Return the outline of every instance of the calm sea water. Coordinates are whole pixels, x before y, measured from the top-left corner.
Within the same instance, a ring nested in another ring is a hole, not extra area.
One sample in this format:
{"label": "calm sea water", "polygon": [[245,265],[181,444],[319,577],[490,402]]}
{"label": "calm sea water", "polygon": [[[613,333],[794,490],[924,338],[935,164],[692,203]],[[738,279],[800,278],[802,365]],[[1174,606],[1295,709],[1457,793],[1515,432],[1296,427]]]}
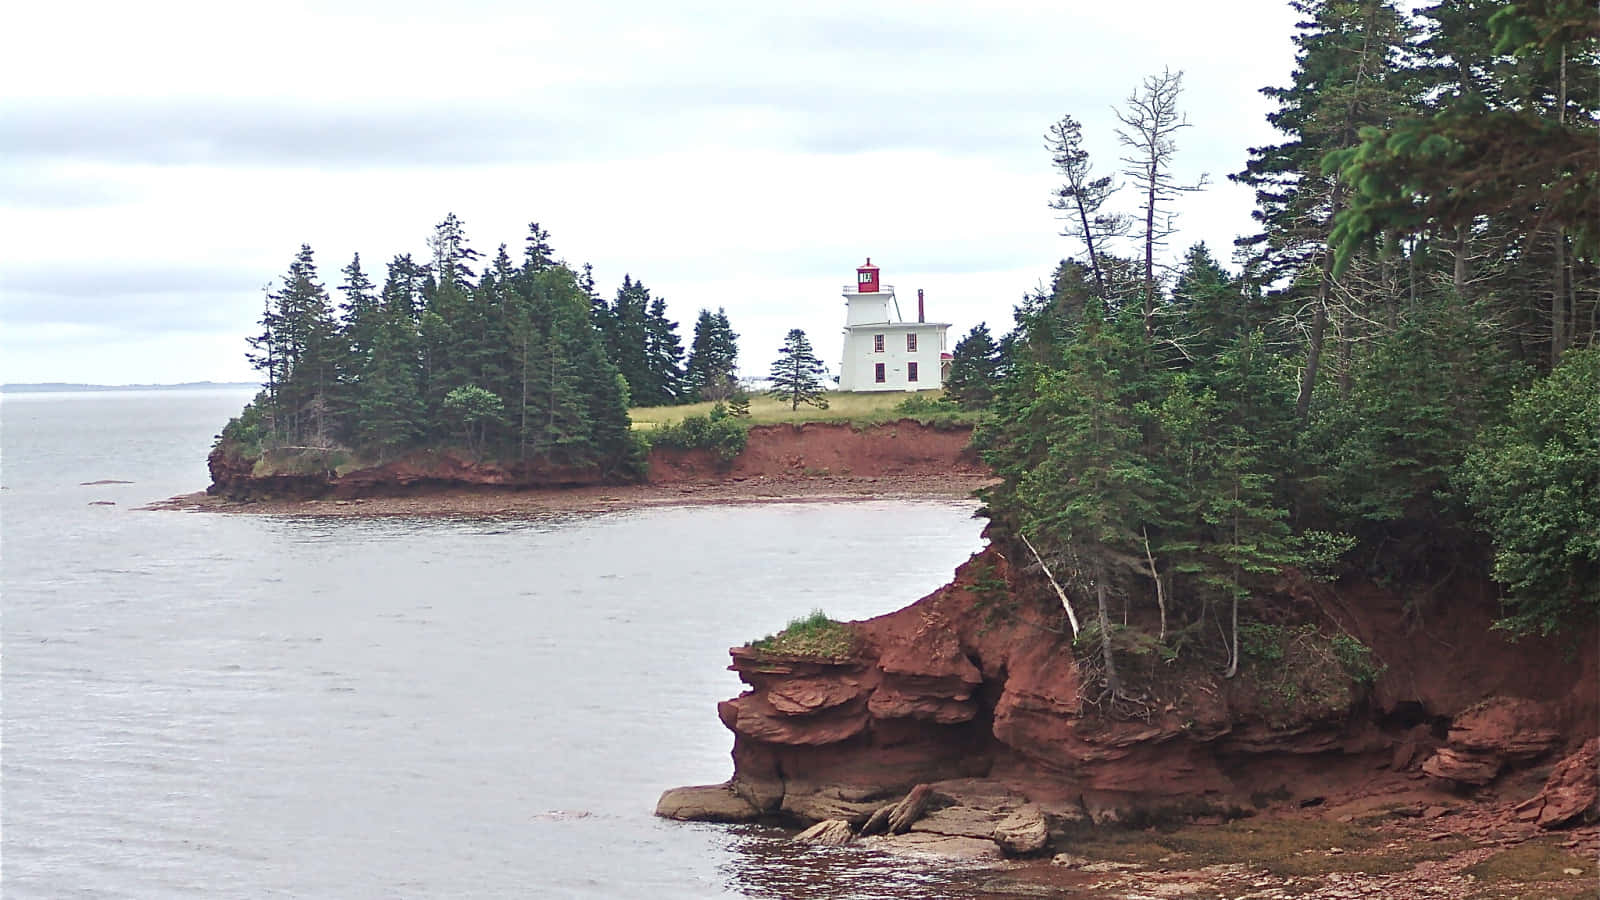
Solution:
{"label": "calm sea water", "polygon": [[955,870],[913,873],[866,852],[798,849],[774,829],[670,823],[650,815],[663,788],[727,778],[731,737],[716,719],[715,703],[740,691],[725,650],[819,607],[836,617],[861,618],[889,611],[939,586],[981,542],[972,503],[888,502],[690,508],[536,519],[315,519],[137,511],[146,502],[202,488],[211,437],[249,396],[243,391],[8,396],[0,400],[0,578],[3,612],[0,876],[6,897],[975,897],[979,876]]}

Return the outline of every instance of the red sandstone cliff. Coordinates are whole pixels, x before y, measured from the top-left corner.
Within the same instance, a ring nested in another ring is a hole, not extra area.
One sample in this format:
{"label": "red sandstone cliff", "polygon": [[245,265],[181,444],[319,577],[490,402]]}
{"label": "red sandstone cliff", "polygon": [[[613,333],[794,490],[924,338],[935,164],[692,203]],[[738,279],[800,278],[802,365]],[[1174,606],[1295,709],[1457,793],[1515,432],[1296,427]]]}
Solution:
{"label": "red sandstone cliff", "polygon": [[[971,427],[934,428],[910,419],[864,427],[842,423],[764,424],[750,428],[746,450],[729,465],[721,464],[709,450],[653,449],[647,458],[646,482],[659,484],[731,479],[823,476],[862,477],[921,475],[983,474],[987,469],[968,448]],[[387,462],[337,472],[314,464],[314,457],[301,453],[291,461],[300,470],[291,472],[288,458],[277,466],[258,466],[259,460],[219,445],[207,459],[213,481],[207,493],[236,498],[351,498],[427,492],[431,490],[475,487],[510,490],[550,489],[615,483],[600,472],[590,469],[473,461],[448,453],[418,453]]]}
{"label": "red sandstone cliff", "polygon": [[[841,818],[859,823],[916,784],[982,776],[988,785],[1041,806],[1057,825],[1063,820],[1126,821],[1160,815],[1243,812],[1276,804],[1316,804],[1330,797],[1380,793],[1430,779],[1465,790],[1508,783],[1506,773],[1521,771],[1538,782],[1555,762],[1596,735],[1600,715],[1595,634],[1570,643],[1529,639],[1513,644],[1489,627],[1496,610],[1492,585],[1460,576],[1424,597],[1367,584],[1322,585],[1286,577],[1276,601],[1309,616],[1326,633],[1347,633],[1367,645],[1384,668],[1370,688],[1311,671],[1315,686],[1291,701],[1263,689],[1262,678],[1221,679],[1212,667],[1151,662],[1145,703],[1109,712],[1085,697],[1084,678],[1066,637],[1041,627],[1048,609],[1021,604],[1005,617],[996,605],[1037,590],[993,547],[961,566],[953,583],[900,611],[857,624],[858,652],[846,660],[783,658],[735,647],[732,664],[750,690],[719,705],[719,717],[734,734],[735,777],[725,786],[668,791],[657,811],[664,816],[727,821],[769,814],[805,822]],[[1555,769],[1562,782],[1528,802],[1529,816],[1568,820],[1596,814],[1593,774],[1578,761]],[[1530,793],[1525,778],[1509,789],[1518,801]]]}

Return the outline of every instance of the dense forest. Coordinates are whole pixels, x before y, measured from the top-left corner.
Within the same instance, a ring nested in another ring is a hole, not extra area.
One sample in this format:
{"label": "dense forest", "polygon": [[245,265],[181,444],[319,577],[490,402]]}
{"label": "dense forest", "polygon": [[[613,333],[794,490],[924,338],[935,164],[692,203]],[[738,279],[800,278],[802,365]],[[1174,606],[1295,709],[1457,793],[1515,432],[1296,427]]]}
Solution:
{"label": "dense forest", "polygon": [[[1297,61],[1288,85],[1264,89],[1280,141],[1252,150],[1231,179],[1255,190],[1257,232],[1235,242],[1227,267],[1204,243],[1165,263],[1179,199],[1204,186],[1175,176],[1184,128],[1182,72],[1148,76],[1118,109],[1119,160],[1091,159],[1078,120],[1065,115],[1045,136],[1062,185],[1053,201],[1073,252],[1016,310],[1014,329],[997,339],[981,324],[956,346],[945,402],[988,412],[974,440],[1001,480],[983,496],[998,536],[1016,538],[1055,587],[1068,628],[1102,655],[1108,689],[1116,694],[1118,648],[1210,644],[1232,674],[1267,583],[1288,566],[1317,579],[1352,573],[1391,583],[1441,583],[1462,568],[1481,567],[1504,585],[1507,630],[1548,633],[1591,620],[1600,604],[1600,163],[1600,18],[1588,2],[1447,0],[1411,13],[1391,0],[1295,0]],[[431,262],[395,256],[380,288],[355,259],[345,267],[336,311],[305,247],[268,300],[253,347],[266,388],[223,437],[254,449],[343,446],[381,455],[450,442],[501,459],[631,474],[641,465],[627,406],[730,397],[738,338],[723,312],[701,311],[687,356],[663,301],[630,275],[610,302],[596,295],[591,274],[555,261],[544,230],[532,225],[520,263],[502,247],[484,263],[453,215],[435,229]]]}
{"label": "dense forest", "polygon": [[463,223],[452,214],[437,226],[429,242],[434,258],[421,264],[407,254],[393,257],[381,288],[371,280],[357,254],[343,270],[338,308],[321,282],[310,246],[303,246],[276,289],[268,291],[250,359],[263,378],[264,390],[223,432],[222,439],[251,456],[274,449],[327,451],[339,447],[380,458],[420,447],[454,445],[485,456],[532,466],[593,470],[622,477],[638,471],[641,449],[630,428],[628,405],[657,405],[727,397],[736,390],[737,338],[724,311],[701,310],[687,361],[675,322],[667,319],[664,301],[628,274],[611,302],[597,295],[590,267],[575,270],[554,257],[547,231],[532,223],[520,261],[514,263],[504,243],[486,264],[467,239]]}
{"label": "dense forest", "polygon": [[1237,242],[1230,272],[1205,245],[1192,247],[1169,272],[1159,261],[1182,184],[1172,174],[1184,125],[1181,72],[1148,77],[1120,111],[1121,163],[1098,175],[1076,120],[1066,116],[1046,137],[1063,183],[1055,201],[1076,254],[1017,308],[1015,331],[997,341],[981,326],[957,346],[948,399],[994,411],[976,440],[1002,482],[984,493],[993,528],[1054,584],[1062,630],[1078,637],[1112,695],[1123,691],[1116,666],[1124,651],[1209,646],[1227,675],[1236,672],[1273,578],[1291,565],[1314,579],[1353,574],[1391,584],[1432,585],[1476,566],[1504,585],[1504,627],[1515,633],[1560,631],[1591,620],[1600,604],[1600,273],[1597,269],[1597,103],[1600,18],[1589,2],[1446,0],[1410,15],[1390,0],[1298,0],[1297,65],[1289,85],[1266,89],[1281,142],[1253,149],[1234,180],[1256,190],[1258,232]]}

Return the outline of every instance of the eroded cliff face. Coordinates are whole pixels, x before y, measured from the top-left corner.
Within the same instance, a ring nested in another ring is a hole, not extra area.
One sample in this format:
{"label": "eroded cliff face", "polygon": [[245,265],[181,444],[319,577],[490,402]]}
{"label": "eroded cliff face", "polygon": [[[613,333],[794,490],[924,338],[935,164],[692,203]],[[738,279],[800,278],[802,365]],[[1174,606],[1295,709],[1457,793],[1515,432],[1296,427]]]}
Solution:
{"label": "eroded cliff face", "polygon": [[[1371,585],[1324,586],[1289,577],[1279,587],[1279,600],[1366,644],[1383,671],[1370,687],[1319,673],[1221,679],[1212,667],[1163,662],[1152,655],[1142,703],[1115,708],[1089,690],[1066,637],[1049,629],[1045,608],[1001,605],[1040,586],[1022,583],[1001,551],[991,547],[964,565],[951,584],[900,611],[858,624],[859,651],[849,659],[825,661],[780,657],[735,647],[732,666],[750,689],[717,709],[734,736],[735,775],[717,799],[721,820],[769,814],[805,822],[844,818],[858,825],[885,802],[922,783],[981,777],[1042,806],[1053,820],[1140,821],[1157,816],[1229,814],[1277,804],[1302,804],[1429,779],[1465,788],[1492,783],[1507,773],[1554,762],[1595,735],[1598,720],[1595,634],[1570,642],[1527,640],[1513,645],[1488,626],[1495,612],[1492,586],[1462,578],[1438,586],[1434,597],[1420,597]],[[1568,793],[1550,807],[1564,817],[1595,802]],[[670,791],[659,812],[674,816],[677,802]]]}
{"label": "eroded cliff face", "polygon": [[[746,450],[730,464],[721,464],[709,450],[653,449],[647,459],[645,481],[656,484],[759,478],[850,477],[981,474],[987,470],[968,448],[971,427],[933,428],[911,419],[860,428],[848,424],[814,423],[753,426],[749,431]],[[236,499],[277,498],[348,498],[410,494],[442,489],[479,488],[495,490],[552,489],[618,483],[621,479],[591,468],[472,461],[447,453],[418,453],[388,462],[338,471],[319,464],[313,455],[303,454],[262,464],[258,457],[240,455],[235,448],[219,446],[207,457],[212,480],[208,493]]]}

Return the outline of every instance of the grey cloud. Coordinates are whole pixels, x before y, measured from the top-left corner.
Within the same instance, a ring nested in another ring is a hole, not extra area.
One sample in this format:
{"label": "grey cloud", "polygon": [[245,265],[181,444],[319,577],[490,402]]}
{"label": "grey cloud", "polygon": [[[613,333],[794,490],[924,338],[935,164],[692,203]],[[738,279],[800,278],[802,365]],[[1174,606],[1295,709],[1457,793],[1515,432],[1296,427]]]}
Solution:
{"label": "grey cloud", "polygon": [[[556,94],[537,103],[354,106],[313,106],[213,99],[126,101],[87,100],[66,104],[0,106],[0,152],[17,161],[82,161],[153,165],[298,165],[333,168],[413,167],[613,159],[693,146],[726,127],[728,113],[758,109],[773,112],[784,128],[753,139],[768,145],[837,154],[915,147],[958,154],[1029,151],[1054,114],[1057,101],[1045,92],[990,89],[941,90],[907,85],[856,87],[838,82],[688,80],[590,87],[577,96]],[[8,193],[24,198],[41,190],[26,185]],[[54,198],[54,202],[70,201],[70,189]]]}
{"label": "grey cloud", "polygon": [[870,53],[911,64],[911,56],[932,53],[975,55],[993,51],[1000,42],[996,35],[964,27],[943,26],[912,19],[893,20],[867,15],[782,20],[774,18],[766,18],[760,40],[774,47],[803,49],[810,52],[829,51],[850,55],[857,59],[871,59]]}
{"label": "grey cloud", "polygon": [[40,325],[63,324],[133,331],[213,331],[237,329],[252,317],[263,281],[259,273],[216,267],[134,266],[106,267],[78,266],[57,268],[27,267],[7,271],[0,297],[0,319],[11,325]]}
{"label": "grey cloud", "polygon": [[496,111],[453,105],[434,107],[322,108],[280,104],[229,103],[218,100],[90,102],[0,110],[0,150],[14,158],[70,159],[156,165],[229,165],[266,164],[354,166],[404,166],[559,158],[577,152],[572,135],[556,123],[523,111]]}
{"label": "grey cloud", "polygon": [[113,181],[101,179],[70,178],[39,171],[24,172],[15,167],[0,168],[0,207],[12,209],[80,209],[111,206],[135,201],[138,197],[138,191]]}

